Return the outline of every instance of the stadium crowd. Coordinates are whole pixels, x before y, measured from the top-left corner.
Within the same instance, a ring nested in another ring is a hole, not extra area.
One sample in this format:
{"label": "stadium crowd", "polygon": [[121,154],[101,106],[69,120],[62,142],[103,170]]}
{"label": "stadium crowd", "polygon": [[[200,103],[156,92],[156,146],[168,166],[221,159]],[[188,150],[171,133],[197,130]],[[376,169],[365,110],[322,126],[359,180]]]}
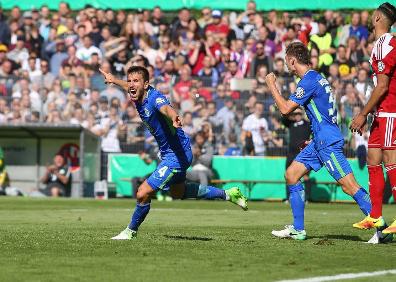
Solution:
{"label": "stadium crowd", "polygon": [[[88,5],[82,10],[72,12],[66,2],[60,3],[57,11],[50,11],[48,6],[23,12],[16,5],[11,11],[0,11],[0,123],[17,124],[21,123],[78,124],[101,136],[103,152],[138,152],[150,149],[155,142],[143,125],[133,105],[128,103],[122,91],[114,86],[105,84],[99,68],[123,78],[130,65],[143,65],[149,69],[152,85],[169,97],[173,105],[184,117],[184,129],[193,141],[198,133],[217,155],[286,155],[289,138],[287,126],[290,122],[281,117],[265,84],[265,75],[272,71],[278,76],[278,87],[286,97],[296,90],[296,79],[288,73],[283,59],[286,45],[298,39],[310,47],[312,66],[329,79],[336,96],[335,103],[338,109],[338,120],[350,152],[367,145],[367,136],[352,136],[348,128],[350,121],[367,100],[373,87],[369,59],[374,39],[370,34],[370,12],[365,10],[348,12],[328,10],[314,15],[310,12],[257,12],[255,1],[249,1],[243,13],[227,12],[205,8],[200,11],[185,9],[172,13],[164,13],[159,6],[152,10],[122,11],[96,9]],[[285,119],[295,119],[293,115]]]}

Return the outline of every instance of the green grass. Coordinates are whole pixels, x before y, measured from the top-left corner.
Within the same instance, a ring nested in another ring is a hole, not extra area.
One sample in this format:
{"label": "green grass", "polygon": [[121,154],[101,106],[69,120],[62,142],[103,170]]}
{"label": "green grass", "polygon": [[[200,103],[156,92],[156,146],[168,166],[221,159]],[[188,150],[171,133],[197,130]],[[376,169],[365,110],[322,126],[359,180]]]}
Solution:
{"label": "green grass", "polygon": [[[289,206],[279,203],[268,203],[256,202],[250,203],[250,210],[245,212],[228,203],[217,201],[180,201],[169,203],[153,202],[150,214],[141,228],[137,241],[114,241],[108,240],[128,224],[134,204],[133,200],[116,200],[102,201],[88,200],[7,198],[3,196],[0,200],[0,281],[217,281],[269,281],[356,272],[395,269],[396,243],[384,245],[369,245],[362,243],[371,237],[372,232],[356,230],[351,227],[354,222],[363,218],[356,205],[338,204],[308,204],[306,214],[306,225],[308,240],[301,242],[273,238],[270,233],[273,228],[280,228],[291,220]],[[389,275],[359,281],[395,281],[396,277]],[[395,206],[384,206],[384,214],[389,217],[396,216]]]}

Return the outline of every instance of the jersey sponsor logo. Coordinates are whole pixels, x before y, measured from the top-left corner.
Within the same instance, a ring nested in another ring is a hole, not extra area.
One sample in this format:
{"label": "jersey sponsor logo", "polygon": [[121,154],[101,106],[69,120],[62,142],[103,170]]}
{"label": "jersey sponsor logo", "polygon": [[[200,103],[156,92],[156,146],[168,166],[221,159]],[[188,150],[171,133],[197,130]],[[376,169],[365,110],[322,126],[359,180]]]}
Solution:
{"label": "jersey sponsor logo", "polygon": [[385,69],[385,63],[384,65],[383,61],[379,61],[378,64],[378,70],[379,72],[383,72]]}
{"label": "jersey sponsor logo", "polygon": [[296,90],[296,92],[295,96],[300,99],[304,96],[304,89],[302,87],[298,87]]}
{"label": "jersey sponsor logo", "polygon": [[157,105],[165,103],[165,99],[161,98],[156,98],[156,104],[159,104]]}

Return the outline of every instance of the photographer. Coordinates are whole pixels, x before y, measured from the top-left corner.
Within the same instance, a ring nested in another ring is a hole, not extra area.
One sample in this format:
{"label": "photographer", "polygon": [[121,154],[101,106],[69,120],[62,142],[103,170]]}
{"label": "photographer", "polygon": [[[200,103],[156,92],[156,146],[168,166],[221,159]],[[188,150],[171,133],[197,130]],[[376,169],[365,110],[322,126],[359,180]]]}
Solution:
{"label": "photographer", "polygon": [[42,177],[41,182],[46,184],[46,190],[51,197],[67,196],[67,188],[70,182],[70,171],[69,167],[65,163],[65,161],[62,155],[56,154],[53,160],[53,164],[48,166],[47,167],[45,175]]}

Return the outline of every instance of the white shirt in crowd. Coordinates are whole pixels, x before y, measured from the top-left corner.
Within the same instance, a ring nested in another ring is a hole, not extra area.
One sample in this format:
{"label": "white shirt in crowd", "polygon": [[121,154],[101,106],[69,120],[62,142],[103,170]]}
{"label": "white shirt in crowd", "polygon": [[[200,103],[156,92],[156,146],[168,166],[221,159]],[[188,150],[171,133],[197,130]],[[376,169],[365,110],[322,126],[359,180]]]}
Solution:
{"label": "white shirt in crowd", "polygon": [[95,46],[90,46],[89,48],[83,47],[78,49],[76,53],[76,57],[80,60],[84,62],[90,61],[92,54],[97,53],[100,59],[101,57],[102,59],[102,54],[100,50],[100,49]]}
{"label": "white shirt in crowd", "polygon": [[242,129],[246,131],[250,131],[252,133],[252,137],[254,145],[255,153],[257,155],[264,155],[265,151],[265,145],[260,131],[263,130],[267,131],[268,129],[268,123],[265,118],[257,118],[256,114],[251,114],[245,118],[243,122]]}

